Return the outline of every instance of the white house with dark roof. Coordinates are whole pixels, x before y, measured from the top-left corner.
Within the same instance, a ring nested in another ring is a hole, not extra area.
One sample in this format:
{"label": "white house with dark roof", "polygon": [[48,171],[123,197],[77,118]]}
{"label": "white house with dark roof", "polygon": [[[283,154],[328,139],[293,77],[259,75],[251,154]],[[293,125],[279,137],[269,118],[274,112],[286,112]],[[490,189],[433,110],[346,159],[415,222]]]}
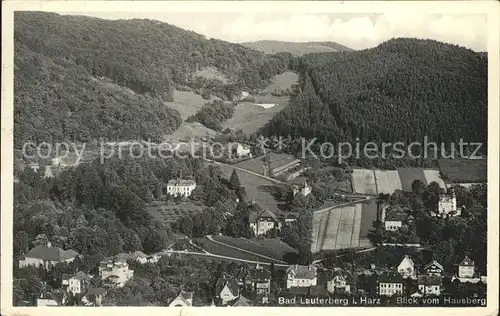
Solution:
{"label": "white house with dark roof", "polygon": [[193,191],[196,187],[196,183],[194,180],[178,179],[173,179],[168,181],[167,186],[167,194],[174,196],[178,196],[189,197],[192,193]]}
{"label": "white house with dark roof", "polygon": [[465,257],[459,265],[458,268],[458,277],[461,278],[474,278],[475,276],[475,263],[469,257],[465,256]]}
{"label": "white house with dark roof", "polygon": [[384,223],[384,227],[386,231],[397,231],[410,222],[414,221],[414,217],[408,214],[412,211],[407,208],[405,209],[398,206],[385,206],[382,211],[382,220]]}
{"label": "white house with dark roof", "polygon": [[341,292],[346,293],[350,293],[351,289],[352,277],[347,273],[344,271],[340,270],[338,271],[334,271],[330,274],[331,273],[328,273],[327,278],[328,278],[327,283],[327,289],[329,293],[337,293]]}
{"label": "white house with dark roof", "polygon": [[384,226],[386,231],[396,231],[402,228],[406,218],[406,214],[399,212],[389,212],[385,218],[384,222]]}
{"label": "white house with dark roof", "polygon": [[189,292],[181,291],[180,292],[169,304],[169,307],[191,307],[193,303],[193,292]]}
{"label": "white house with dark roof", "polygon": [[269,230],[274,229],[278,229],[278,221],[276,215],[272,212],[266,209],[262,209],[257,203],[253,203],[253,209],[250,213],[249,218],[249,226],[253,231],[256,237],[257,236],[265,235]]}
{"label": "white house with dark roof", "polygon": [[380,296],[392,296],[396,294],[403,294],[404,288],[404,280],[402,276],[398,274],[383,274],[378,277],[378,290]]}
{"label": "white house with dark roof", "polygon": [[420,293],[425,296],[428,295],[432,295],[439,296],[441,293],[441,287],[442,279],[440,276],[436,276],[422,275],[423,276],[419,276],[417,281],[419,294]]}
{"label": "white house with dark roof", "polygon": [[37,267],[41,265],[47,270],[51,267],[59,263],[66,262],[68,263],[73,261],[79,255],[76,251],[72,250],[64,250],[58,247],[53,247],[49,241],[46,245],[40,245],[35,247],[29,251],[23,258],[19,260],[19,267],[21,268],[29,266],[33,266]]}
{"label": "white house with dark roof", "polygon": [[86,292],[89,285],[91,279],[88,275],[81,271],[80,271],[73,275],[63,275],[62,280],[62,287],[69,292],[73,293],[74,294],[81,294]]}
{"label": "white house with dark roof", "polygon": [[405,255],[401,262],[398,266],[397,268],[397,272],[404,278],[415,278],[416,276],[415,265],[412,259],[407,255]]}
{"label": "white house with dark roof", "polygon": [[473,262],[469,257],[465,256],[465,257],[462,261],[458,266],[458,275],[454,275],[452,278],[452,281],[459,279],[458,280],[463,283],[471,283],[475,284],[476,283],[481,282],[486,285],[487,281],[487,275],[480,275],[480,273],[476,272],[474,260]]}
{"label": "white house with dark roof", "polygon": [[443,266],[438,262],[435,260],[432,261],[425,265],[423,269],[425,274],[429,276],[443,276],[444,270]]}
{"label": "white house with dark roof", "polygon": [[221,300],[222,305],[225,305],[230,302],[236,299],[240,296],[240,290],[238,282],[235,278],[219,278],[216,284],[216,292],[217,298]]}
{"label": "white house with dark roof", "polygon": [[317,268],[312,265],[306,266],[298,265],[294,265],[287,268],[286,273],[287,278],[286,285],[287,289],[299,287],[311,287],[317,285]]}

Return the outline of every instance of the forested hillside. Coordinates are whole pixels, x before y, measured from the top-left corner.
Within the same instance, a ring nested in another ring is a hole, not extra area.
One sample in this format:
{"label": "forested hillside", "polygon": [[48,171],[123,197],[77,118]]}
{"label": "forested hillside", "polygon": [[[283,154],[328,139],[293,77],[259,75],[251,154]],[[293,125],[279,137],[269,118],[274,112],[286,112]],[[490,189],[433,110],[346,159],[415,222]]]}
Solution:
{"label": "forested hillside", "polygon": [[163,104],[160,100],[141,95],[117,85],[102,77],[93,77],[82,67],[70,62],[64,62],[60,60],[58,65],[53,59],[33,51],[21,43],[15,43],[15,71],[14,86],[15,92],[14,111],[15,147],[21,147],[26,142],[57,142],[66,140],[88,141],[101,138],[110,140],[121,139],[158,139],[163,135],[170,133],[179,127],[181,120],[179,113]]}
{"label": "forested hillside", "polygon": [[[44,179],[42,174],[27,168],[19,175],[19,182],[15,184],[14,195],[16,203],[14,210],[14,257],[30,250],[38,235],[42,234],[56,246],[66,249],[71,248],[84,255],[95,256],[111,256],[123,251],[142,250],[149,253],[157,252],[163,249],[172,241],[173,233],[169,227],[164,227],[146,211],[145,204],[157,198],[168,180],[176,177],[181,170],[186,177],[191,177],[196,180],[198,186],[191,198],[216,211],[227,201],[234,201],[236,195],[223,184],[220,170],[211,166],[204,166],[200,160],[188,159],[138,159],[124,156],[121,158],[115,157],[101,164],[99,159],[64,171],[55,179]],[[210,210],[205,212],[215,218]],[[208,223],[206,219],[197,222]]]}
{"label": "forested hillside", "polygon": [[[115,21],[79,16],[61,16],[53,13],[31,12],[18,12],[15,17],[15,119],[16,147],[26,141],[56,141],[62,138],[74,138],[82,142],[99,136],[110,139],[158,138],[176,129],[180,123],[179,114],[162,106],[161,101],[171,101],[174,88],[179,85],[193,86],[207,94],[212,92],[230,95],[242,89],[255,89],[265,84],[274,75],[282,72],[288,67],[290,55],[268,56],[240,45],[212,39],[208,40],[203,36],[168,24],[150,20],[121,20]],[[230,80],[227,84],[214,80],[200,83],[192,74],[204,67],[214,67]]]}
{"label": "forested hillside", "polygon": [[353,52],[322,53],[312,54],[302,57],[299,65],[301,90],[291,101],[291,105],[274,117],[265,130],[269,135],[276,134],[309,137],[317,137],[334,141],[354,141],[358,136],[362,142],[371,141],[400,142],[422,141],[424,136],[428,136],[429,141],[444,142],[458,141],[461,136],[466,141],[480,141],[486,144],[487,136],[487,58],[485,54],[480,54],[464,48],[429,40],[405,39],[392,39],[372,49]]}

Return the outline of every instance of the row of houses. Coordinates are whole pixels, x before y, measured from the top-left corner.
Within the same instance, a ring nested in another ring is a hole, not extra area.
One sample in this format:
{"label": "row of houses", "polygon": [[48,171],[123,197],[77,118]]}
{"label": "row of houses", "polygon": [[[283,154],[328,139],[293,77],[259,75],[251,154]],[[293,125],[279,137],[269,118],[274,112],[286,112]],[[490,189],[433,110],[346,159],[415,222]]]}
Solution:
{"label": "row of houses", "polygon": [[[37,300],[37,306],[57,306],[66,305],[71,295],[79,300],[80,304],[88,306],[100,305],[106,294],[106,289],[91,286],[91,281],[94,277],[79,270],[77,273],[70,275],[63,275],[60,288],[51,290],[45,289]],[[123,287],[134,275],[127,262],[129,260],[134,260],[140,263],[155,262],[159,260],[158,256],[147,256],[141,252],[137,252],[130,254],[120,254],[113,258],[101,262],[98,268],[100,278],[106,287]],[[19,268],[23,268],[31,266],[36,267],[42,267],[46,270],[49,270],[56,265],[62,263],[70,263],[80,256],[75,250],[64,250],[58,247],[54,247],[49,241],[45,245],[38,245],[27,252],[18,262]]]}
{"label": "row of houses", "polygon": [[[377,282],[376,289],[376,295],[389,297],[406,293],[414,297],[429,296],[440,296],[443,290],[442,281],[445,274],[445,268],[434,259],[420,268],[416,266],[411,257],[406,254],[394,270],[385,271],[379,274],[374,272],[374,265],[369,272],[364,271],[352,272],[337,267],[329,269],[322,268],[315,265],[290,265],[285,272],[285,280],[274,280],[282,285],[282,289],[285,293],[308,294],[314,293],[327,295],[338,294],[352,294],[356,292],[356,281],[357,275],[364,274],[376,275]],[[101,261],[98,268],[98,274],[104,288],[90,286],[94,277],[80,271],[72,275],[63,275],[60,288],[50,291],[43,291],[37,302],[40,306],[55,306],[67,300],[70,294],[79,298],[82,305],[100,305],[106,294],[106,288],[121,288],[134,277],[134,272],[129,266],[128,262],[133,261],[140,263],[157,262],[160,256],[148,256],[141,252],[136,252],[129,254],[123,254]],[[252,269],[242,269],[235,275],[225,275],[216,282],[214,304],[225,306],[247,306],[252,303],[247,297],[243,297],[241,293],[254,293],[258,301],[264,304],[269,302],[272,277],[269,269],[258,264]],[[19,262],[19,267],[35,266],[47,269],[59,263],[66,262],[71,262],[79,256],[77,252],[54,247],[49,242],[45,245],[39,245],[30,250]],[[486,277],[477,274],[474,261],[466,256],[458,265],[457,271],[453,274],[452,281],[456,280],[463,283],[486,283]],[[168,305],[173,306],[192,306],[192,293],[182,291]],[[322,282],[319,282],[319,268],[322,274]]]}
{"label": "row of houses", "polygon": [[[438,262],[434,260],[425,265],[419,272],[410,256],[405,256],[397,268],[395,273],[387,273],[379,276],[378,281],[378,293],[382,296],[390,296],[404,293],[406,284],[416,284],[417,291],[411,294],[412,297],[419,297],[429,295],[439,296],[442,292],[442,282],[445,272],[444,267]],[[466,256],[458,265],[458,269],[451,280],[458,280],[464,283],[476,283],[481,282],[486,283],[486,276],[481,277],[476,271],[474,262]]]}
{"label": "row of houses", "polygon": [[[272,275],[270,271],[258,264],[254,268],[247,270],[242,268],[235,276],[225,275],[217,280],[215,288],[215,295],[212,306],[249,306],[255,302],[259,304],[270,304]],[[304,265],[292,265],[287,268],[284,281],[285,287],[282,291],[289,292],[305,293],[312,288],[317,288],[318,278],[318,267],[314,265],[302,266]],[[331,294],[339,292],[343,292],[350,293],[351,289],[352,279],[348,273],[341,269],[336,269],[332,270],[327,270],[327,286],[324,292]],[[181,292],[178,297],[173,299],[169,306],[181,306],[186,307],[191,306],[185,298],[187,296],[192,298],[192,293]],[[253,293],[254,297],[253,303],[249,298],[245,297],[243,293]]]}

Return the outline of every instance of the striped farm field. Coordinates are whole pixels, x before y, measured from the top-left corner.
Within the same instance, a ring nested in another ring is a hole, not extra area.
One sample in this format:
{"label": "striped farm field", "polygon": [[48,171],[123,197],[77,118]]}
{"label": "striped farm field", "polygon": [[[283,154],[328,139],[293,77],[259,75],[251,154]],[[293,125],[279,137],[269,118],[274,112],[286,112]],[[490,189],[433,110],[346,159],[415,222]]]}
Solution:
{"label": "striped farm field", "polygon": [[353,185],[355,193],[371,195],[377,195],[377,189],[374,171],[370,169],[353,169],[352,178]]}
{"label": "striped farm field", "polygon": [[426,177],[424,173],[424,169],[420,168],[405,168],[403,169],[399,169],[398,171],[402,186],[403,191],[411,192],[412,190],[412,183],[416,180],[421,180],[424,185],[428,185],[428,183]]}
{"label": "striped farm field", "polygon": [[336,246],[338,235],[340,221],[342,214],[343,208],[337,208],[339,209],[334,209],[329,212],[328,220],[327,224],[325,228],[325,233],[322,248],[322,250],[332,250],[336,249]]}
{"label": "striped farm field", "polygon": [[375,170],[375,177],[377,184],[377,189],[378,193],[391,194],[397,190],[402,190],[401,181],[399,177],[399,174],[397,170]]}
{"label": "striped farm field", "polygon": [[396,170],[361,169],[355,168],[352,173],[352,180],[354,193],[370,195],[376,195],[381,193],[390,194],[397,190],[401,190],[409,192],[412,191],[412,183],[416,180],[421,180],[426,186],[432,182],[437,182],[439,186],[445,189],[446,188],[445,183],[441,177],[438,169],[408,168],[404,168]]}
{"label": "striped farm field", "polygon": [[[367,235],[364,231],[370,228],[374,217],[376,217],[376,207],[375,214],[370,214],[374,211],[369,207],[365,208],[363,202],[358,204],[336,208],[330,210],[325,212],[318,212],[314,214],[313,223],[312,243],[311,250],[314,254],[321,251],[328,251],[351,248],[357,248],[363,246],[371,246],[363,239],[367,238],[361,234]],[[364,228],[362,222],[370,222],[370,227]],[[368,219],[363,219],[364,215]]]}
{"label": "striped farm field", "polygon": [[428,184],[432,183],[430,182],[434,182],[438,183],[441,188],[446,189],[446,185],[443,179],[441,178],[439,170],[428,169],[424,169],[424,174]]}
{"label": "striped farm field", "polygon": [[362,211],[362,204],[356,204],[355,207],[354,222],[352,234],[351,239],[351,247],[358,247],[360,242],[359,243],[361,225]]}
{"label": "striped farm field", "polygon": [[316,213],[313,217],[313,228],[311,250],[314,253],[320,251],[323,245],[324,238],[326,230],[327,221],[328,221],[329,212],[322,212]]}
{"label": "striped farm field", "polygon": [[[339,224],[339,227],[337,237],[337,241],[335,247],[337,249],[345,249],[351,247],[351,243],[353,228],[355,223],[354,220],[355,211],[356,207],[355,206],[351,206],[343,209]],[[359,238],[354,238],[357,239]]]}

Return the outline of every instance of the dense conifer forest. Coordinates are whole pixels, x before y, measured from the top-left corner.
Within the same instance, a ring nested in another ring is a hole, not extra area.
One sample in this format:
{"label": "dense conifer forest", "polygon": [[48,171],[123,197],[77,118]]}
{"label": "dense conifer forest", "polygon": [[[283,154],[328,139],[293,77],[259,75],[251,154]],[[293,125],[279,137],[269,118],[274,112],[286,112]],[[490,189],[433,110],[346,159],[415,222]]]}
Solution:
{"label": "dense conifer forest", "polygon": [[434,41],[404,38],[390,40],[372,49],[352,52],[318,53],[306,55],[300,59],[299,65],[301,92],[291,99],[291,104],[272,120],[266,128],[268,134],[299,136],[309,138],[316,137],[333,141],[354,141],[357,137],[362,141],[408,142],[422,141],[425,135],[430,141],[443,142],[457,141],[462,137],[466,141],[487,142],[487,55],[457,46]]}

